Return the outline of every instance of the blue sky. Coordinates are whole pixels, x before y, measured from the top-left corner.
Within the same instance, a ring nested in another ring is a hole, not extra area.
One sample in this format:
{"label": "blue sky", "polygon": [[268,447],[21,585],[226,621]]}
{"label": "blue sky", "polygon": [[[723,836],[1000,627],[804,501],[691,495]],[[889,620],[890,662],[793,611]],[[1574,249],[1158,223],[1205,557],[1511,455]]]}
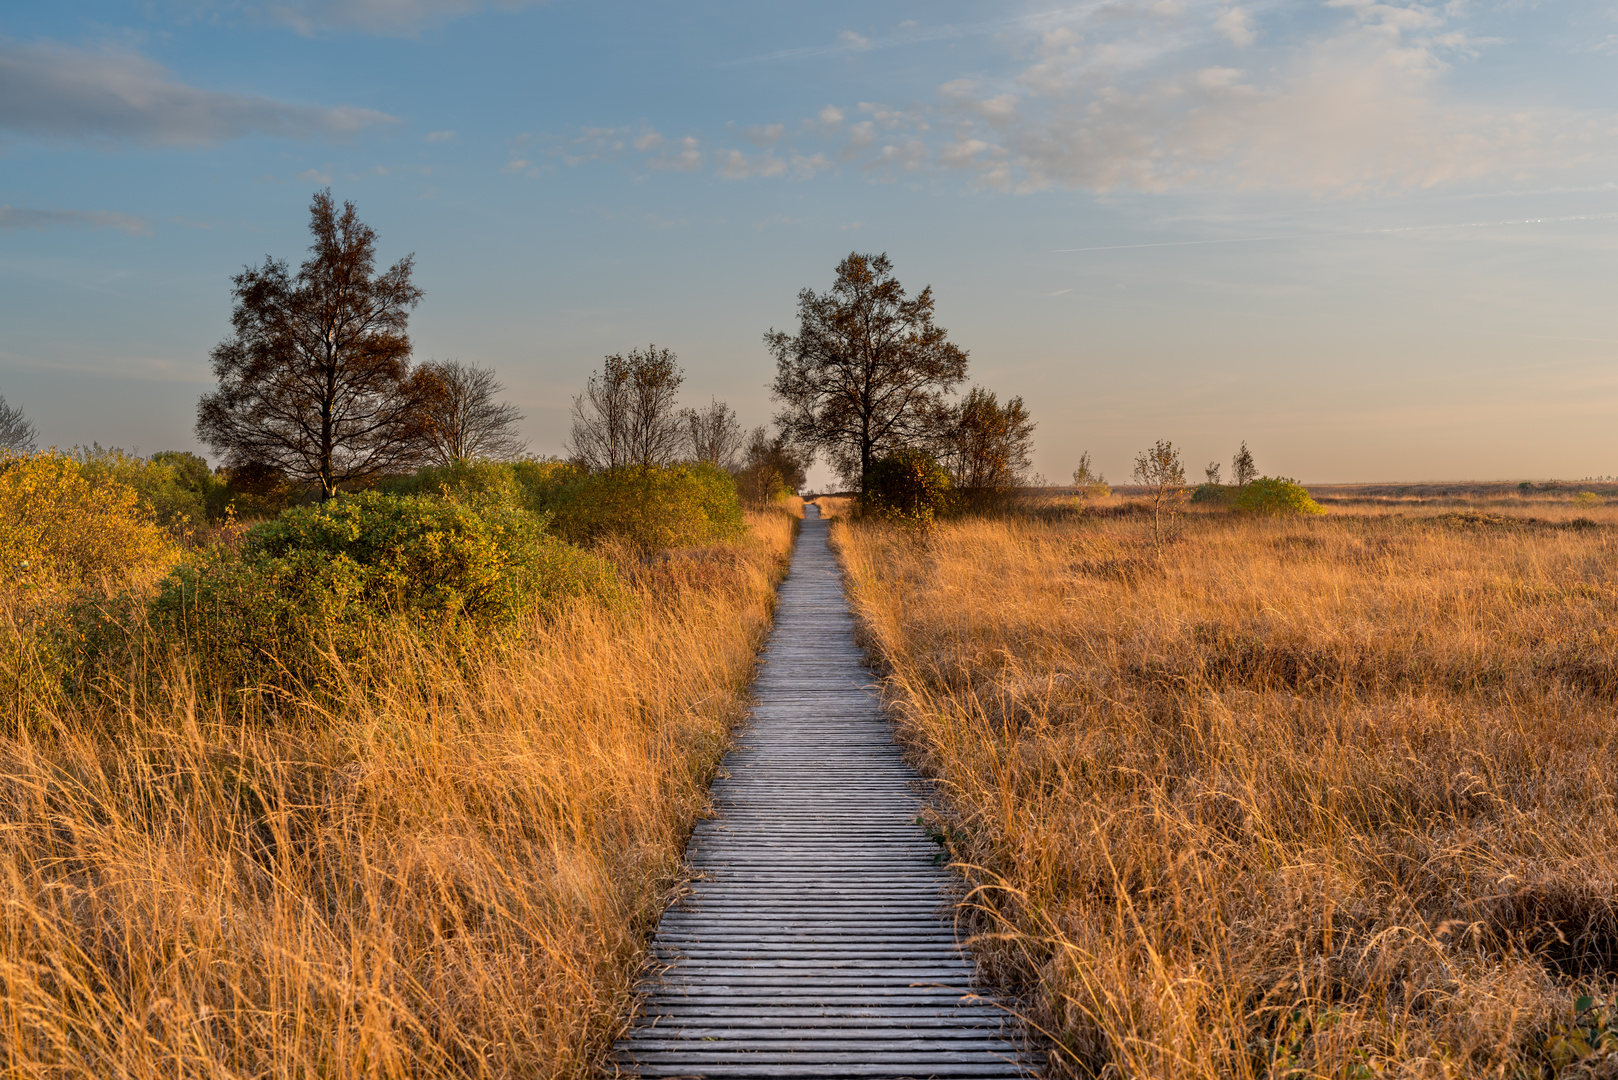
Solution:
{"label": "blue sky", "polygon": [[1117,481],[1138,449],[1169,437],[1196,468],[1248,441],[1261,469],[1313,481],[1618,474],[1618,77],[1618,8],[1608,4],[1279,2],[746,4],[443,0],[163,0],[21,3],[0,8],[0,394],[29,411],[46,443],[192,449],[195,400],[210,385],[206,354],[228,332],[230,274],[268,254],[301,260],[311,193],[328,185],[378,231],[383,262],[414,251],[425,299],[412,321],[417,355],[491,364],[511,389],[535,452],[560,452],[570,399],[602,355],[655,341],[680,353],[690,404],[723,397],[752,425],[770,417],[765,329],[791,326],[797,290],[824,287],[848,251],[887,251],[908,287],[934,286],[939,321],[971,355],[974,382],[1027,400],[1037,423],[1036,468],[1059,481],[1085,449]]}

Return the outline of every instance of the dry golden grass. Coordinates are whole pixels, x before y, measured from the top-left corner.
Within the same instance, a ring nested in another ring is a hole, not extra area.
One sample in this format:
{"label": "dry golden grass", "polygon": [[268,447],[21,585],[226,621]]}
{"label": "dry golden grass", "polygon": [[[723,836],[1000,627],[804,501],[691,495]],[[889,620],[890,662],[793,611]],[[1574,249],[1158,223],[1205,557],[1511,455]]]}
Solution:
{"label": "dry golden grass", "polygon": [[[1184,538],[1153,559],[1139,518],[1106,509],[1090,514],[959,521],[920,536],[856,523],[833,526],[869,646],[883,664],[905,744],[940,792],[936,828],[979,890],[963,916],[992,975],[1024,993],[1027,1015],[1054,1038],[1053,1074],[1165,1078],[1618,1075],[1618,1055],[1579,1062],[1572,1024],[1579,994],[1610,1000],[1618,985],[1618,565],[1618,533],[1609,525],[1528,524],[1498,515],[1331,517],[1292,523],[1192,514]],[[1611,1010],[1584,1014],[1584,1026],[1614,1025]],[[1540,519],[1608,516],[1553,508]]]}
{"label": "dry golden grass", "polygon": [[179,669],[161,690],[0,727],[0,1072],[9,1077],[574,1077],[598,1074],[628,1008],[647,933],[676,885],[684,838],[707,805],[706,786],[738,718],[792,537],[792,516],[775,511],[751,517],[751,540],[632,567],[637,604],[612,611],[580,603],[467,664],[409,636],[392,641],[380,672],[330,705],[294,697],[203,711]]}
{"label": "dry golden grass", "polygon": [[817,497],[814,501],[819,508],[822,515],[827,518],[847,518],[852,514],[855,500],[847,496],[838,496],[825,495]]}

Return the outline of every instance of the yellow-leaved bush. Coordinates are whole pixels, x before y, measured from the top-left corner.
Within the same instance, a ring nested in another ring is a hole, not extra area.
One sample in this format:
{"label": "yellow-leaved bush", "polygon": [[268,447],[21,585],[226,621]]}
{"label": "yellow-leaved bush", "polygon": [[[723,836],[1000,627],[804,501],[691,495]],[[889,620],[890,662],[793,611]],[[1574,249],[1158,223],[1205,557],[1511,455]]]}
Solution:
{"label": "yellow-leaved bush", "polygon": [[55,451],[0,456],[0,701],[4,702],[0,725],[50,713],[46,703],[58,701],[64,691],[79,684],[83,661],[106,639],[127,637],[139,604],[132,597],[173,565],[180,550],[136,490],[103,473],[98,475],[70,456]]}
{"label": "yellow-leaved bush", "polygon": [[81,464],[55,450],[41,453],[0,457],[0,562],[8,589],[58,589],[82,586],[119,586],[161,573],[177,559],[179,549],[155,521],[135,490],[110,478],[87,477]]}

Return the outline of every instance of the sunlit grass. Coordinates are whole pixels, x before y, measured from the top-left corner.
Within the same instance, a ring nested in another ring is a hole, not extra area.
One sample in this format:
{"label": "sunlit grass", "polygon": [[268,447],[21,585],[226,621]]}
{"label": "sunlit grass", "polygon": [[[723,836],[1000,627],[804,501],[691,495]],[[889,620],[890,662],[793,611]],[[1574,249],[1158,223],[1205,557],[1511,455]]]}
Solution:
{"label": "sunlit grass", "polygon": [[788,512],[749,515],[749,539],[660,560],[618,552],[634,603],[605,606],[579,600],[468,656],[400,631],[335,693],[198,697],[203,673],[159,656],[131,656],[128,687],[102,695],[39,698],[10,716],[0,738],[0,1072],[9,1077],[565,1077],[597,1074],[628,1009],[647,934],[676,884],[683,841],[708,804],[706,785],[746,704],[746,690],[793,534]]}
{"label": "sunlit grass", "polygon": [[881,662],[912,760],[940,783],[936,828],[979,890],[965,920],[988,972],[1026,995],[1026,1015],[1055,1040],[1054,1074],[1147,1077],[1535,1076],[1584,1067],[1567,1048],[1578,997],[1610,1001],[1618,985],[1618,731],[1611,720],[1618,691],[1618,552],[1607,518],[1566,501],[1532,506],[1540,524],[1475,514],[1425,519],[1344,514],[1293,523],[1192,514],[1184,538],[1153,558],[1137,517],[967,519],[920,535],[844,522],[833,526],[868,643]]}

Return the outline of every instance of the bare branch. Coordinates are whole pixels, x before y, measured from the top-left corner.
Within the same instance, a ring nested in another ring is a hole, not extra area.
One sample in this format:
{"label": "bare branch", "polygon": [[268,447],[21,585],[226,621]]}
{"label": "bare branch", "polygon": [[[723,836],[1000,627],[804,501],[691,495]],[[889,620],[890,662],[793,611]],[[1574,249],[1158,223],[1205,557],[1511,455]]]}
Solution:
{"label": "bare branch", "polygon": [[689,408],[680,410],[680,419],[687,453],[692,460],[710,464],[727,471],[735,468],[737,456],[743,447],[744,434],[734,411],[724,402],[711,400],[710,406],[700,410]]}
{"label": "bare branch", "polygon": [[514,430],[524,415],[513,405],[495,400],[506,388],[496,380],[492,369],[452,361],[424,363],[413,376],[422,383],[419,395],[425,404],[424,433],[431,459],[438,464],[474,458],[511,460],[521,456],[526,446]]}
{"label": "bare branch", "polygon": [[672,350],[651,345],[645,349],[605,357],[601,374],[591,376],[584,392],[573,401],[574,418],[568,452],[576,462],[594,471],[628,465],[653,466],[669,464],[679,459],[684,439],[681,422],[675,408],[677,392],[685,377]]}
{"label": "bare branch", "polygon": [[35,425],[27,419],[21,406],[9,405],[0,395],[0,450],[22,453],[31,452],[35,447],[37,436]]}

